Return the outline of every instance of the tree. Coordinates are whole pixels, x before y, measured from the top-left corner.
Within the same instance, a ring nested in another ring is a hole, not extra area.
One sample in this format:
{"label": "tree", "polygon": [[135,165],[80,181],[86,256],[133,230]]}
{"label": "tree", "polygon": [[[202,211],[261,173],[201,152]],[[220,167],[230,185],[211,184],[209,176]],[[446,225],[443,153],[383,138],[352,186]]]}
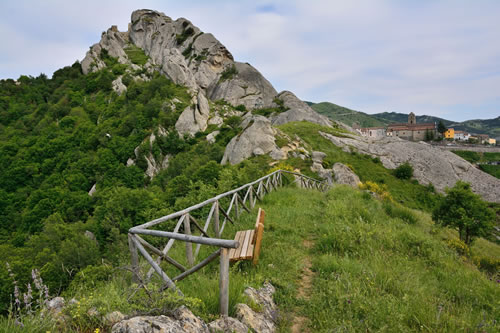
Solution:
{"label": "tree", "polygon": [[443,135],[444,135],[444,134],[447,130],[447,129],[443,122],[441,121],[439,121],[437,129],[440,134]]}
{"label": "tree", "polygon": [[458,230],[460,239],[468,245],[470,245],[475,237],[481,236],[485,236],[493,229],[493,221],[495,217],[494,213],[480,197],[479,195],[473,193],[469,183],[458,181],[454,187],[446,189],[446,195],[433,211],[433,219],[439,224],[445,226],[449,226]]}

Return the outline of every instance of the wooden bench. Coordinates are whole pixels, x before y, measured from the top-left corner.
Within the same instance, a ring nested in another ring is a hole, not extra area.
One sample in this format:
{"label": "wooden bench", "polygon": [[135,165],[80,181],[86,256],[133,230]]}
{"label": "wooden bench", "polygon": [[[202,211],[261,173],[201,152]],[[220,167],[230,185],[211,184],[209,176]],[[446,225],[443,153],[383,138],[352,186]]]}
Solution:
{"label": "wooden bench", "polygon": [[239,247],[235,249],[231,249],[229,252],[229,258],[230,262],[234,262],[242,260],[252,260],[254,265],[258,263],[259,257],[264,228],[265,211],[259,208],[255,225],[255,228],[251,230],[238,231],[235,236],[234,240],[239,242]]}

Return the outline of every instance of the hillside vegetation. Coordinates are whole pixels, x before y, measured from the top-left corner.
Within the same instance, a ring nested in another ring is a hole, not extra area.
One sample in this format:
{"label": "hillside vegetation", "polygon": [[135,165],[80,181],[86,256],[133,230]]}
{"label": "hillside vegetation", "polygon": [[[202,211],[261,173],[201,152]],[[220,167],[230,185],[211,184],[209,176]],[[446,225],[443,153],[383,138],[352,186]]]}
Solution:
{"label": "hillside vegetation", "polygon": [[324,115],[333,120],[340,121],[352,127],[354,123],[358,123],[362,127],[373,127],[382,126],[386,125],[386,123],[377,119],[372,116],[362,112],[349,109],[332,103],[326,102],[319,103],[310,103],[311,108],[317,112]]}
{"label": "hillside vegetation", "polygon": [[[302,328],[317,332],[346,331],[418,331],[439,332],[484,330],[488,332],[500,329],[497,319],[500,315],[498,304],[500,293],[497,282],[478,269],[471,258],[478,252],[486,251],[498,260],[500,256],[500,247],[480,239],[473,247],[471,257],[466,257],[456,252],[456,233],[435,228],[428,214],[409,209],[388,201],[381,201],[362,191],[343,186],[338,186],[326,193],[288,187],[269,194],[259,205],[266,210],[264,240],[259,265],[253,266],[247,261],[232,265],[230,275],[230,315],[237,302],[249,302],[241,295],[246,286],[260,287],[265,280],[270,281],[276,288],[275,300],[280,309],[279,324],[280,331],[288,331],[297,316],[303,317]],[[85,274],[79,274],[64,296],[81,299],[81,307],[66,310],[72,319],[64,324],[64,330],[89,331],[96,328],[109,329],[101,321],[86,315],[88,309],[95,307],[102,313],[119,310],[127,314],[187,304],[204,319],[211,320],[218,315],[218,265],[214,263],[178,284],[188,298],[180,299],[167,294],[154,294],[151,299],[143,291],[130,298],[137,285],[130,284],[130,274],[122,270],[87,269]],[[252,228],[256,211],[251,214],[244,214],[236,227],[231,226],[226,235],[230,239],[238,229]],[[28,321],[34,331],[51,330],[57,325],[48,321],[42,322]],[[1,325],[5,328],[14,328],[4,320]],[[155,278],[149,288],[160,282]],[[304,275],[308,276],[308,282],[304,283]]]}

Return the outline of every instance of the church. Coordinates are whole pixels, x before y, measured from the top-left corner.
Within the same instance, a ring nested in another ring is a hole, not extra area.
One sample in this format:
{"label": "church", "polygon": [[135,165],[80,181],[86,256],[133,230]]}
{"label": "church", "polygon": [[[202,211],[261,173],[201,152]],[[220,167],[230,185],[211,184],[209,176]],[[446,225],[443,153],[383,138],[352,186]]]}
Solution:
{"label": "church", "polygon": [[434,123],[425,123],[417,124],[415,113],[411,112],[408,117],[408,123],[400,123],[390,124],[387,128],[387,136],[395,137],[399,137],[403,139],[414,141],[421,141],[426,140],[437,137],[437,125]]}

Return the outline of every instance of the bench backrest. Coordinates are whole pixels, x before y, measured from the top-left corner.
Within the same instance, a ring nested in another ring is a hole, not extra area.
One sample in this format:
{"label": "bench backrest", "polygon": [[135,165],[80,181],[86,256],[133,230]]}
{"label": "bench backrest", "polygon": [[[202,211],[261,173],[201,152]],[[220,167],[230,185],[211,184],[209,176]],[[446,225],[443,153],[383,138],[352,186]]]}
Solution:
{"label": "bench backrest", "polygon": [[255,228],[254,237],[253,241],[254,245],[253,264],[257,264],[259,259],[261,245],[263,234],[264,229],[264,225],[265,211],[260,208],[259,208],[256,221]]}

